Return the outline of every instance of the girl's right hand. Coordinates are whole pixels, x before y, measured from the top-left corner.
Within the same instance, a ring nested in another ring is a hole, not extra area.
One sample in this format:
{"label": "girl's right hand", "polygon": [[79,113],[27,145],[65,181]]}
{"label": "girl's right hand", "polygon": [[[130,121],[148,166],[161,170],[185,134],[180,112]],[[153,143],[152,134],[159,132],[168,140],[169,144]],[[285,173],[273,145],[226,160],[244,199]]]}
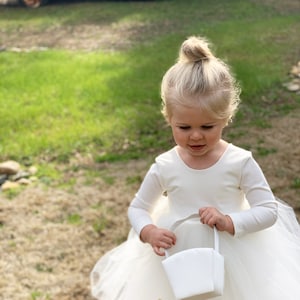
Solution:
{"label": "girl's right hand", "polygon": [[164,256],[165,255],[164,251],[161,251],[162,247],[164,249],[168,249],[175,245],[176,241],[176,237],[174,233],[166,229],[155,227],[157,226],[150,224],[152,225],[147,225],[143,228],[141,232],[140,237],[143,242],[149,243],[152,247],[155,253],[160,256]]}

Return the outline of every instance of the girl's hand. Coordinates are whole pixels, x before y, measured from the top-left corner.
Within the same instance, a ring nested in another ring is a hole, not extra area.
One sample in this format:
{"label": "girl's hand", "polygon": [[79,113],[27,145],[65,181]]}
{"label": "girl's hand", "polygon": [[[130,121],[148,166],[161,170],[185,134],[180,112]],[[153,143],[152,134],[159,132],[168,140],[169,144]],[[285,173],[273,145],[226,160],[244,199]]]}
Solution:
{"label": "girl's hand", "polygon": [[211,227],[216,226],[216,228],[220,231],[225,231],[233,235],[234,235],[234,227],[233,223],[231,219],[228,215],[223,214],[215,208],[213,207],[204,207],[199,209],[199,212],[200,220],[203,224],[207,224]]}
{"label": "girl's hand", "polygon": [[161,249],[161,248],[168,249],[175,245],[176,241],[176,237],[174,233],[166,229],[156,227],[155,225],[146,225],[142,230],[140,236],[141,240],[150,244],[152,247],[155,253],[160,256],[164,256],[165,254]]}

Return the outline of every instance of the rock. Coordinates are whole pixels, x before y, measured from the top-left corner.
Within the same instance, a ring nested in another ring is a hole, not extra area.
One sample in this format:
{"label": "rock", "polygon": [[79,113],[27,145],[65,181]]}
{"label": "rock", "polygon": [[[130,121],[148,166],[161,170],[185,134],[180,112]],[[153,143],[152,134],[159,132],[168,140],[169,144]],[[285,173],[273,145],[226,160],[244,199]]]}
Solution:
{"label": "rock", "polygon": [[22,185],[29,185],[33,183],[38,181],[36,174],[38,170],[38,168],[34,166],[32,166],[25,170],[22,170],[20,165],[17,161],[9,160],[2,163],[0,163],[0,192],[3,191],[8,190],[15,189],[21,186]]}
{"label": "rock", "polygon": [[1,163],[0,164],[0,174],[14,175],[18,173],[20,170],[20,164],[18,162],[14,161],[10,160],[12,161],[8,161]]}
{"label": "rock", "polygon": [[8,180],[4,182],[1,187],[3,191],[8,190],[15,189],[19,187],[20,185],[19,183],[15,182],[13,182]]}
{"label": "rock", "polygon": [[296,77],[300,77],[300,66],[293,66],[290,72],[290,74]]}
{"label": "rock", "polygon": [[296,65],[292,66],[292,67],[289,73],[291,75],[292,79],[290,82],[283,84],[287,90],[291,92],[296,92],[298,95],[300,92],[300,60]]}
{"label": "rock", "polygon": [[12,178],[9,178],[13,181],[17,181],[23,178],[26,178],[30,177],[31,173],[22,170],[20,171],[16,174],[10,177]]}
{"label": "rock", "polygon": [[290,69],[290,74],[296,77],[300,77],[300,60],[296,65],[292,66],[291,71]]}
{"label": "rock", "polygon": [[33,166],[31,166],[28,170],[28,171],[31,175],[35,175],[37,172],[38,171],[37,167]]}
{"label": "rock", "polygon": [[27,185],[31,184],[31,180],[27,178],[22,178],[16,182],[22,185]]}
{"label": "rock", "polygon": [[29,185],[34,182],[38,181],[38,177],[34,176],[37,172],[37,167],[33,166],[29,167],[28,170],[21,170],[20,164],[16,161],[10,160],[11,161],[6,161],[2,163],[0,163],[0,191],[3,190],[9,190],[17,188],[21,185]]}
{"label": "rock", "polygon": [[8,175],[4,174],[6,175],[0,175],[0,186],[8,179]]}
{"label": "rock", "polygon": [[286,87],[288,91],[295,92],[299,90],[300,90],[300,85],[296,83],[290,82],[292,83],[287,84]]}

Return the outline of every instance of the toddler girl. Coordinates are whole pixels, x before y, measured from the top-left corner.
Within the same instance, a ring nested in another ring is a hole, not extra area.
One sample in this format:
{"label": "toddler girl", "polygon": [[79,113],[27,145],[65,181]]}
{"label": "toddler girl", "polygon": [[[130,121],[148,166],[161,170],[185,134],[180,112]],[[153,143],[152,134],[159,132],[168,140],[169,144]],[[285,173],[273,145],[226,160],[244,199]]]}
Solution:
{"label": "toddler girl", "polygon": [[[178,62],[169,69],[163,78],[161,88],[163,104],[162,112],[171,129],[176,146],[157,157],[145,177],[128,210],[129,219],[133,228],[129,233],[128,240],[102,257],[95,266],[91,274],[92,295],[99,300],[176,300],[162,266],[165,253],[164,249],[169,249],[170,253],[193,247],[212,247],[213,235],[212,227],[216,225],[220,238],[220,252],[225,258],[225,285],[223,295],[212,299],[221,300],[297,300],[300,296],[300,240],[299,227],[292,209],[275,198],[260,168],[249,152],[223,140],[222,131],[232,119],[238,107],[240,90],[227,65],[213,55],[206,40],[198,37],[189,37],[181,46]],[[195,213],[199,215],[197,222],[190,223],[175,234],[169,229],[175,222]],[[200,295],[189,298],[195,300],[207,299]]]}

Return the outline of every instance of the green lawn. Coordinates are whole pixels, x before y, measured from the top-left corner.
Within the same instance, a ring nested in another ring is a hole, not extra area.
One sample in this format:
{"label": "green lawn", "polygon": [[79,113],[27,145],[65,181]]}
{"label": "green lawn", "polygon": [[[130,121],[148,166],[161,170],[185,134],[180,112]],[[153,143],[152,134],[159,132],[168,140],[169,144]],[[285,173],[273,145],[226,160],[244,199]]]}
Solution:
{"label": "green lawn", "polygon": [[[134,42],[132,48],[114,51],[100,50],[91,52],[53,49],[37,52],[0,52],[0,159],[35,160],[45,156],[49,159],[67,160],[74,151],[89,152],[98,160],[125,159],[158,152],[170,145],[170,134],[160,114],[159,86],[163,74],[175,61],[179,47],[184,38],[190,35],[204,35],[214,44],[216,54],[227,61],[232,67],[243,88],[242,98],[243,102],[235,124],[255,126],[265,125],[273,114],[284,114],[299,106],[299,97],[282,91],[282,83],[288,79],[287,74],[291,66],[298,61],[300,23],[299,11],[290,8],[279,0],[271,1],[224,1],[175,0],[169,1],[127,2],[87,2],[64,5],[49,5],[35,10],[18,7],[2,7],[0,11],[0,44],[5,45],[5,38],[18,31],[20,35],[29,30],[41,34],[56,25],[57,30],[65,26],[82,25],[110,26],[114,28],[140,28],[131,37]],[[270,98],[268,105],[260,103],[263,96]],[[285,103],[276,101],[281,97],[285,97]]]}

